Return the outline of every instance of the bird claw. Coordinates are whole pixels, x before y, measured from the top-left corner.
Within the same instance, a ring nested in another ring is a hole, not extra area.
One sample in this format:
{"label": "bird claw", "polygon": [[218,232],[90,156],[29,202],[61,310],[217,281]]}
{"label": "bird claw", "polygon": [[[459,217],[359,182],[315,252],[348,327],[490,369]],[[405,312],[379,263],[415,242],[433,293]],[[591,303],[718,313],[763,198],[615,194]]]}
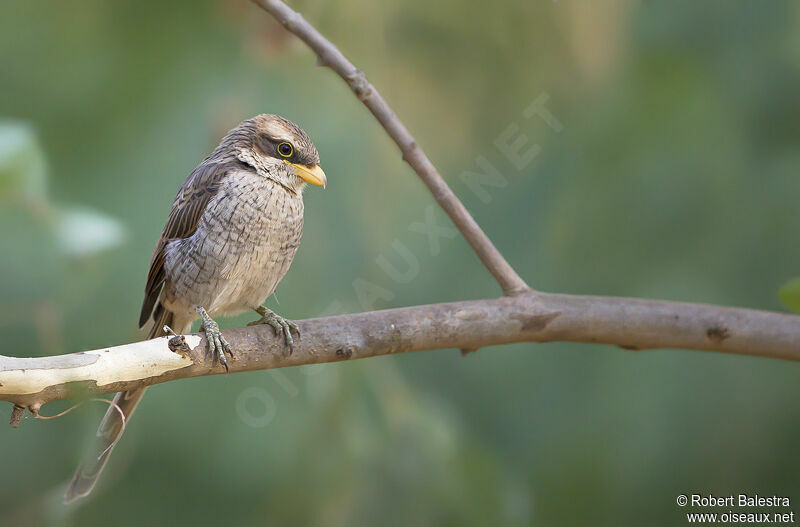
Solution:
{"label": "bird claw", "polygon": [[263,307],[255,311],[262,315],[260,319],[247,324],[249,326],[264,324],[270,325],[273,329],[276,335],[283,335],[286,346],[287,344],[289,355],[293,354],[294,340],[292,336],[292,330],[296,333],[299,340],[300,332],[299,328],[295,322],[283,318],[272,311]]}
{"label": "bird claw", "polygon": [[212,360],[214,365],[221,363],[224,367],[227,373],[230,371],[228,362],[225,354],[227,353],[233,359],[232,348],[222,334],[217,323],[213,320],[203,308],[199,307],[197,310],[201,317],[202,323],[200,330],[205,333],[207,342],[207,354]]}

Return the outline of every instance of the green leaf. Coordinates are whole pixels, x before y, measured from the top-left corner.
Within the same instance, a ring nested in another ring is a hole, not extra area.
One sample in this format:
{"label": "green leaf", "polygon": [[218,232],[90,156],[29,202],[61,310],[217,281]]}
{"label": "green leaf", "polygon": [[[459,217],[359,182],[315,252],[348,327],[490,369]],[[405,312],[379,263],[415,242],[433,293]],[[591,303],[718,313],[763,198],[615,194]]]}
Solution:
{"label": "green leaf", "polygon": [[785,284],[779,289],[778,294],[779,299],[791,310],[800,314],[800,277],[791,280]]}
{"label": "green leaf", "polygon": [[0,122],[0,198],[11,196],[44,197],[46,184],[46,163],[43,151],[32,128],[26,123],[17,121],[4,120]]}
{"label": "green leaf", "polygon": [[126,233],[122,223],[116,219],[99,211],[87,208],[74,206],[63,206],[58,209],[58,216],[59,220],[56,224],[55,229],[58,245],[63,253],[71,257],[84,257],[116,247],[125,241]]}

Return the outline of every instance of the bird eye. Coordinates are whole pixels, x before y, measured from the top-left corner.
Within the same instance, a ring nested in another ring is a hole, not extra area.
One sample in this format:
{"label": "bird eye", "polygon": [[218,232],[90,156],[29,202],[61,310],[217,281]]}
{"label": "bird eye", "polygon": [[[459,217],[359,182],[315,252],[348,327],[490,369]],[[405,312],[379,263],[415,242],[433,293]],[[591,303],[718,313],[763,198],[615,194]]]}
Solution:
{"label": "bird eye", "polygon": [[291,157],[293,153],[293,148],[291,144],[287,142],[283,142],[278,145],[278,151],[281,156],[286,157]]}

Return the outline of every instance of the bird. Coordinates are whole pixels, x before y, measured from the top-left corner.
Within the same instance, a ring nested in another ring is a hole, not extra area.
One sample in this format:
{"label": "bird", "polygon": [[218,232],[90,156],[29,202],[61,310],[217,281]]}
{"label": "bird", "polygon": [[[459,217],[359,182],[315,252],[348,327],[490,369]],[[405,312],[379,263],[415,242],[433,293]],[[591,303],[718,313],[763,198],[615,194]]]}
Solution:
{"label": "bird", "polygon": [[[307,184],[325,187],[328,179],[320,166],[318,151],[309,137],[298,125],[278,115],[262,114],[237,124],[218,145],[186,178],[178,192],[150,262],[138,327],[153,321],[148,338],[163,336],[167,332],[188,333],[193,322],[199,318],[213,364],[229,369],[228,359],[235,360],[235,352],[220,331],[214,316],[229,316],[252,310],[262,317],[251,324],[269,324],[283,341],[290,354],[294,345],[293,331],[300,339],[299,326],[261,305],[273,292],[290,267],[301,240],[303,229],[303,192]],[[66,490],[65,501],[69,502],[90,493],[145,390],[143,386],[116,395],[98,429],[95,450],[77,469]]]}

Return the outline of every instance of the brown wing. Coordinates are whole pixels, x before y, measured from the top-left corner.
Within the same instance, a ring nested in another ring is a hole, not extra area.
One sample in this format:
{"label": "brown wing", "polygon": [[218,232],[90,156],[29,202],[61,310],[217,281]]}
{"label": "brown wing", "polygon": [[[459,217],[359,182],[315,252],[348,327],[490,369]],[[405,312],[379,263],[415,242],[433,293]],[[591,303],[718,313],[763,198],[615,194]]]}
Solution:
{"label": "brown wing", "polygon": [[144,298],[138,327],[144,326],[149,319],[164,283],[165,273],[163,266],[165,258],[165,248],[170,241],[190,237],[196,230],[200,219],[208,203],[217,192],[225,176],[232,171],[245,167],[240,161],[217,162],[206,160],[197,167],[184,182],[177,195],[173,204],[166,224],[155,248],[150,264]]}

